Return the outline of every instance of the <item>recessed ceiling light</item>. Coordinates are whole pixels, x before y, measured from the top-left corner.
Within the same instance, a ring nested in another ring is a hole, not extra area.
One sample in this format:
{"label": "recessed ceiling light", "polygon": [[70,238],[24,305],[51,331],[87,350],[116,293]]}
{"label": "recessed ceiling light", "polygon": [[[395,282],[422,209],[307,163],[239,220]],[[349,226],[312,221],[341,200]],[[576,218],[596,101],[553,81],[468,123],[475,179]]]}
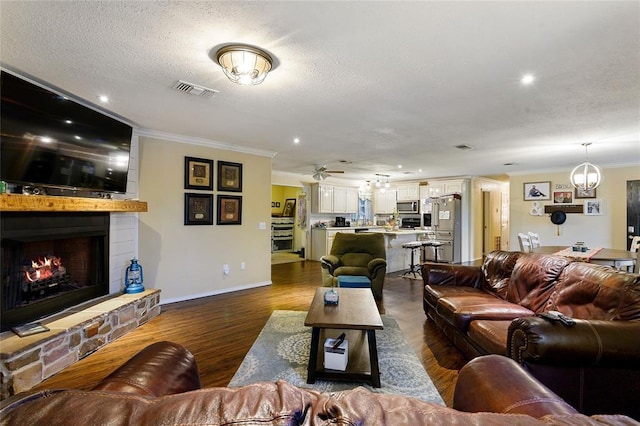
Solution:
{"label": "recessed ceiling light", "polygon": [[524,75],[523,75],[520,81],[522,85],[528,85],[532,84],[535,80],[535,78],[533,74],[526,74]]}
{"label": "recessed ceiling light", "polygon": [[402,169],[403,166],[402,165],[398,165],[397,167],[398,169]]}
{"label": "recessed ceiling light", "polygon": [[102,103],[107,103],[109,102],[109,98],[105,95],[101,95],[100,94],[99,99]]}
{"label": "recessed ceiling light", "polygon": [[293,141],[295,144],[299,144],[300,143],[300,139],[296,137],[296,138],[293,139]]}
{"label": "recessed ceiling light", "polygon": [[418,169],[419,172],[422,172],[424,170],[422,169]]}

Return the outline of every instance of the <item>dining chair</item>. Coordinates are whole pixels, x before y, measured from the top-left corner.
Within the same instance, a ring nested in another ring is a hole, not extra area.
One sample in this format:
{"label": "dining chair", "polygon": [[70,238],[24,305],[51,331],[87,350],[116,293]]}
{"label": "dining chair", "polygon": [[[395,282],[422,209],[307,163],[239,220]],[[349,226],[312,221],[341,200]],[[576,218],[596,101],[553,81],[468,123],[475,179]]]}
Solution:
{"label": "dining chair", "polygon": [[525,253],[531,252],[531,241],[529,235],[522,233],[518,233],[517,235],[521,253],[522,252]]}
{"label": "dining chair", "polygon": [[538,233],[528,232],[528,234],[530,241],[531,245],[531,249],[539,248],[541,245],[540,237]]}
{"label": "dining chair", "polygon": [[637,274],[640,274],[640,249],[637,253],[637,255],[633,272]]}
{"label": "dining chair", "polygon": [[[634,260],[615,261],[615,269],[625,269],[630,272],[637,272],[638,266],[638,259]],[[633,236],[630,246],[629,251],[633,253],[639,253],[640,243],[640,236]]]}

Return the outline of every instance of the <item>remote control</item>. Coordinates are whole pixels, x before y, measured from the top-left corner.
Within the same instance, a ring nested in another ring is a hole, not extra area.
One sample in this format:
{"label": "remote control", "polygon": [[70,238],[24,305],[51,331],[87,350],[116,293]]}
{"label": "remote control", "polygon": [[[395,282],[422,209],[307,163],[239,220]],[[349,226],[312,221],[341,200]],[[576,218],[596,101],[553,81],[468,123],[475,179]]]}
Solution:
{"label": "remote control", "polygon": [[333,350],[338,349],[340,345],[344,342],[346,335],[347,334],[343,333],[334,341],[334,344],[332,348]]}

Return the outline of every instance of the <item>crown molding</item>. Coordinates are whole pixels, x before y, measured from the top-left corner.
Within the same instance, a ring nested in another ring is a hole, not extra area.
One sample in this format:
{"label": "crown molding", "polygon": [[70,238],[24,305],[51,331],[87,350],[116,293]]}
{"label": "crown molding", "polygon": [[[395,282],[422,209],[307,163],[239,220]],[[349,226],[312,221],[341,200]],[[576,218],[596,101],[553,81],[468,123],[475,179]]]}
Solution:
{"label": "crown molding", "polygon": [[215,141],[207,139],[192,137],[147,129],[136,129],[136,133],[140,136],[148,137],[166,140],[173,142],[203,146],[211,148],[224,150],[259,156],[273,158],[277,153],[277,152],[248,147]]}

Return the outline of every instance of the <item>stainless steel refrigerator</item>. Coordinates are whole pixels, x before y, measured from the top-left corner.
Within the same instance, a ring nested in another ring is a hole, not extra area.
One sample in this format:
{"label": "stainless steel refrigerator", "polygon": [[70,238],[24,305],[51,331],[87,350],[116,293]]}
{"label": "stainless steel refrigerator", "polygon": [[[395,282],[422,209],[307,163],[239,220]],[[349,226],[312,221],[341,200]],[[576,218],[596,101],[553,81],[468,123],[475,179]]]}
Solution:
{"label": "stainless steel refrigerator", "polygon": [[[453,194],[431,199],[431,228],[434,232],[431,234],[433,239],[443,244],[438,248],[437,261],[451,263],[461,263],[461,195],[457,194]],[[436,247],[426,247],[425,258],[432,261],[436,261]]]}

